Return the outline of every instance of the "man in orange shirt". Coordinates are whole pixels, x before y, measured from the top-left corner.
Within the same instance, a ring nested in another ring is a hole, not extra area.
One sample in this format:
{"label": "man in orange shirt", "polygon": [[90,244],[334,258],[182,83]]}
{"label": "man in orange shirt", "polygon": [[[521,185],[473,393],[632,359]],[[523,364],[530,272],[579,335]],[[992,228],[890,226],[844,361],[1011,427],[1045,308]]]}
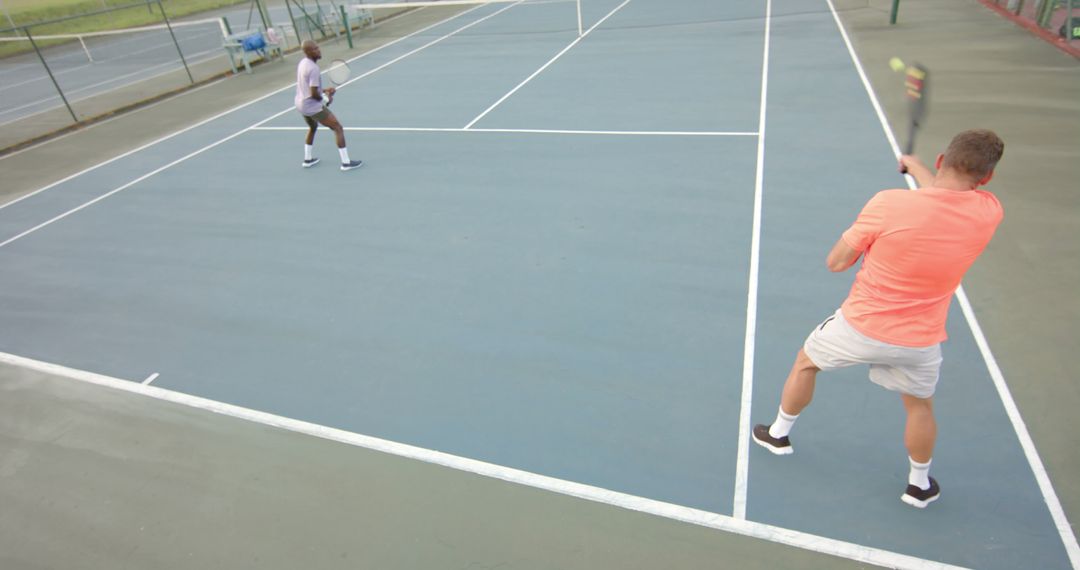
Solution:
{"label": "man in orange shirt", "polygon": [[920,509],[940,497],[940,486],[928,474],[937,432],[932,403],[942,360],[940,343],[947,338],[945,324],[951,299],[964,274],[988,244],[1004,214],[1000,203],[991,193],[977,189],[990,181],[1005,145],[991,130],[972,130],[959,133],[936,161],[936,175],[914,156],[902,156],[899,164],[914,176],[920,187],[917,191],[887,190],[875,194],[829,253],[826,263],[831,272],[845,271],[862,256],[863,261],[847,299],[837,311],[811,332],[797,358],[783,388],[778,416],[771,425],[757,424],[752,431],[754,441],[777,455],[793,453],[788,435],[796,418],[812,400],[817,372],[868,363],[870,380],[901,395],[907,414],[904,438],[910,461],[909,483],[901,500]]}

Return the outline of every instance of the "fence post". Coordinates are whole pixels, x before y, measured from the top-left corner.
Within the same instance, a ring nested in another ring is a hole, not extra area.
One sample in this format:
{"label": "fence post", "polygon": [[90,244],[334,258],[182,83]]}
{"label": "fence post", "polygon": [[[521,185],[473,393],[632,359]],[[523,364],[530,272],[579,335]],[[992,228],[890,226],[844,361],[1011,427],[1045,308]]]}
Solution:
{"label": "fence post", "polygon": [[254,0],[258,9],[263,25],[264,29],[267,29],[273,27],[272,21],[266,9],[261,0]]}
{"label": "fence post", "polygon": [[890,25],[895,25],[897,20],[899,5],[899,0],[893,0],[892,5],[890,17]]}
{"label": "fence post", "polygon": [[354,48],[353,40],[351,32],[351,24],[349,21],[346,6],[343,4],[339,6],[343,24],[345,29],[346,36],[348,45],[350,49]]}
{"label": "fence post", "polygon": [[288,12],[290,20],[293,25],[293,31],[297,38],[298,44],[302,45],[304,41],[300,34],[300,29],[293,14],[291,7],[293,0],[286,0],[286,5]]}
{"label": "fence post", "polygon": [[27,38],[30,42],[46,70],[53,84],[72,117],[75,122],[79,122],[78,118],[67,99],[63,91],[58,84],[52,72],[38,46],[32,37],[29,26],[23,28]]}
{"label": "fence post", "polygon": [[[183,53],[168,18],[161,0],[156,0],[163,17],[165,23],[168,29],[174,43],[177,49],[183,65],[191,83],[191,84],[195,84],[193,76],[189,68]],[[147,5],[150,6],[151,2],[148,0]]]}

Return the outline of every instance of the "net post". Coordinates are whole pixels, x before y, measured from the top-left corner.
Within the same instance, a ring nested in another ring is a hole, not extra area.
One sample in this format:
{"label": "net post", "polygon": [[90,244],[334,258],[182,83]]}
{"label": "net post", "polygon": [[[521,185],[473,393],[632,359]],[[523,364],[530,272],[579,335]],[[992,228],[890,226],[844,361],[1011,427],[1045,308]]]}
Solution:
{"label": "net post", "polygon": [[581,4],[581,0],[576,0],[577,17],[578,35],[579,38],[583,36],[582,11]]}
{"label": "net post", "polygon": [[[195,84],[193,76],[186,61],[186,59],[176,37],[161,0],[156,0],[156,1],[163,17],[164,21],[180,57],[180,58],[191,83],[191,84]],[[148,8],[151,4],[151,0],[147,0]]]}
{"label": "net post", "polygon": [[74,122],[78,124],[79,120],[62,90],[56,80],[37,44],[33,39],[29,26],[22,28],[31,44],[46,70],[49,77],[69,112]]}
{"label": "net post", "polygon": [[350,49],[354,48],[353,38],[351,31],[351,24],[349,21],[346,6],[342,3],[339,7],[348,45]]}
{"label": "net post", "polygon": [[891,9],[890,18],[890,25],[895,25],[897,20],[899,5],[900,0],[893,0]]}

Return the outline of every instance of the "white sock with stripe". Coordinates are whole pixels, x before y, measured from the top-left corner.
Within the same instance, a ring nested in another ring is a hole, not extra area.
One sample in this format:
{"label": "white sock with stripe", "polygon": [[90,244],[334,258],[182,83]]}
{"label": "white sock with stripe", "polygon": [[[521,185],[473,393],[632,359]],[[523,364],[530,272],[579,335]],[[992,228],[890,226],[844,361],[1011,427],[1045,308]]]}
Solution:
{"label": "white sock with stripe", "polygon": [[347,149],[346,147],[342,147],[338,149],[341,158],[342,164],[349,164],[350,160]]}
{"label": "white sock with stripe", "polygon": [[781,438],[787,436],[792,428],[795,421],[799,415],[792,415],[785,413],[781,406],[778,410],[778,414],[775,420],[771,425],[769,429],[769,436],[776,438]]}

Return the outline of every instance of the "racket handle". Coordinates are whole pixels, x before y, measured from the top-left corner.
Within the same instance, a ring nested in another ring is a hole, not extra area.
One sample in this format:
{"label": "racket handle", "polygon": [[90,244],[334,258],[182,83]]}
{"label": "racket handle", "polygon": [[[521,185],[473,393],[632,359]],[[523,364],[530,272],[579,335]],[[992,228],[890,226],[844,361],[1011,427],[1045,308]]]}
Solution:
{"label": "racket handle", "polygon": [[[912,155],[914,151],[914,142],[917,126],[913,121],[909,128],[909,134],[902,152],[903,155]],[[900,165],[900,174],[907,174],[908,170],[906,166]]]}

